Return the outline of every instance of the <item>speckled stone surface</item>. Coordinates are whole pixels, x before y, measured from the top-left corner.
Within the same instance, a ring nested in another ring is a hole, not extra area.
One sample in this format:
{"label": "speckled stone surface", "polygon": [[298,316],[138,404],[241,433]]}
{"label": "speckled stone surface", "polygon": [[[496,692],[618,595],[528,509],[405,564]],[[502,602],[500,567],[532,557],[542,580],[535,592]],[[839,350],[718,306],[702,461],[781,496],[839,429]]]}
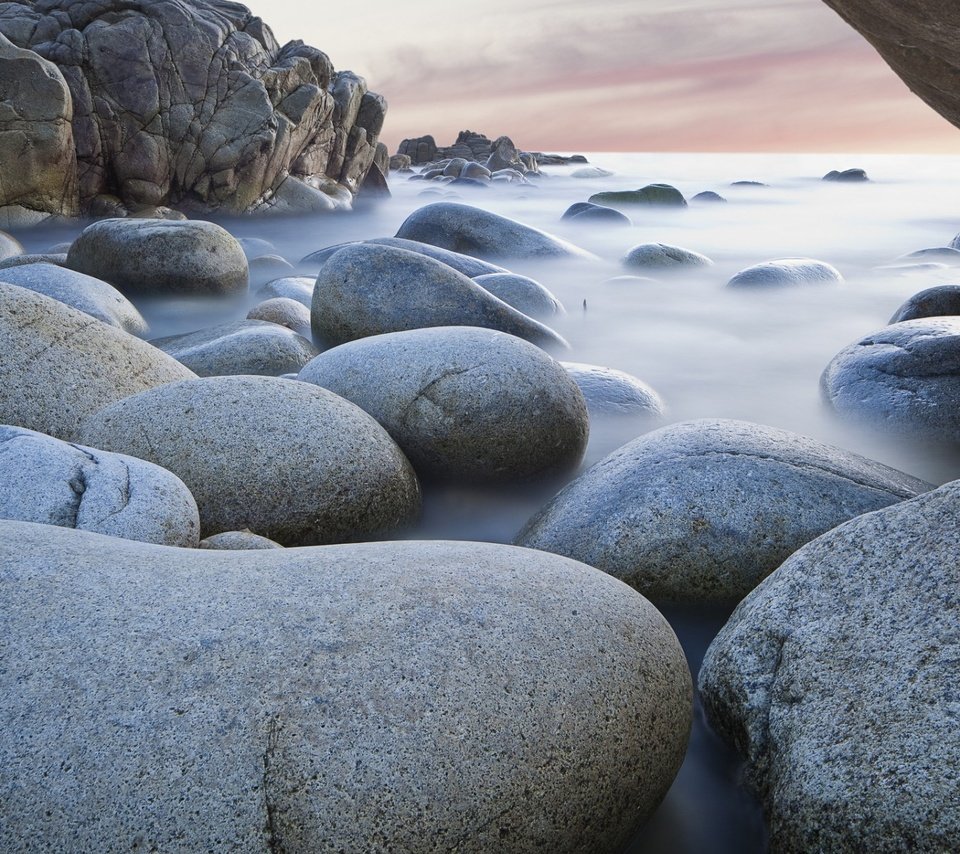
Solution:
{"label": "speckled stone surface", "polygon": [[402,527],[419,514],[420,488],[408,461],[387,433],[361,409],[329,392],[305,383],[269,377],[242,376],[203,378],[174,383],[117,402],[86,419],[79,434],[83,443],[149,460],[174,472],[187,484],[198,503],[203,537],[226,531],[247,529],[285,545],[308,545],[368,539]]}
{"label": "speckled stone surface", "polygon": [[0,410],[0,423],[24,427],[65,439],[71,439],[82,418],[119,399],[161,384],[195,376],[191,371],[161,351],[119,329],[114,328],[58,301],[26,289],[0,282]]}
{"label": "speckled stone surface", "polygon": [[474,277],[474,281],[490,293],[528,316],[538,318],[547,318],[564,314],[565,310],[559,300],[543,285],[531,278],[513,273],[495,273]]}
{"label": "speckled stone surface", "polygon": [[303,369],[298,379],[324,387],[355,403],[379,421],[402,448],[419,474],[435,478],[492,482],[518,480],[560,472],[575,467],[585,451],[590,423],[582,393],[560,364],[534,345],[504,333],[472,327],[439,327],[365,338],[324,352]]}
{"label": "speckled stone surface", "polygon": [[747,268],[739,272],[729,280],[726,287],[734,289],[761,289],[800,286],[841,284],[844,279],[836,268],[824,262],[807,258],[788,258],[761,263]]}
{"label": "speckled stone surface", "polygon": [[[408,250],[437,260],[471,278],[483,275],[510,272],[501,267],[471,256],[441,248],[427,243],[399,238],[375,238],[360,242],[366,244],[379,245]],[[323,263],[339,250],[350,244],[342,243],[314,252],[302,259],[302,264]]]}
{"label": "speckled stone surface", "polygon": [[285,547],[269,539],[253,533],[248,530],[236,531],[223,532],[204,539],[199,544],[199,548],[211,550],[261,550],[280,549]]}
{"label": "speckled stone surface", "polygon": [[199,517],[195,500],[183,482],[170,472],[144,460],[72,444],[26,429],[0,425],[0,518],[73,528],[134,540],[172,546],[196,547],[199,539]]}
{"label": "speckled stone surface", "polygon": [[821,377],[821,390],[828,405],[843,418],[870,425],[887,432],[953,442],[960,442],[960,317],[932,317],[896,323],[871,334],[841,350],[830,362]]}
{"label": "speckled stone surface", "polygon": [[658,418],[664,414],[665,408],[663,401],[655,390],[637,378],[625,372],[606,367],[582,363],[562,362],[563,366],[582,392],[591,415],[619,415]]}
{"label": "speckled stone surface", "polygon": [[148,325],[133,304],[112,286],[103,281],[54,264],[40,262],[1,270],[0,281],[16,285],[50,297],[131,334],[141,336],[147,334]]}
{"label": "speckled stone surface", "polygon": [[500,330],[540,345],[563,349],[567,343],[557,333],[498,299],[467,277],[442,263],[423,255],[396,248],[370,244],[355,244],[344,248],[329,259],[319,273],[314,290],[311,313],[314,344],[321,348],[330,347],[368,336],[427,327],[469,325]]}
{"label": "speckled stone surface", "polygon": [[701,694],[712,725],[746,757],[750,780],[766,802],[773,850],[788,852],[851,852],[954,851],[960,835],[960,712],[956,680],[960,643],[960,482],[954,482],[931,493],[851,521],[802,548],[743,601],[708,650],[700,676]]}
{"label": "speckled stone surface", "polygon": [[563,554],[612,573],[654,600],[695,602],[728,601],[742,598],[801,545],[853,517],[914,496],[932,485],[861,456],[785,431],[741,421],[699,420],[672,425],[639,437],[603,459],[560,493],[529,521],[517,539],[519,545]]}
{"label": "speckled stone surface", "polygon": [[5,851],[230,851],[565,852],[618,852],[665,794],[683,758],[691,720],[691,676],[670,626],[646,600],[604,573],[556,556],[498,545],[458,542],[408,542],[249,552],[174,550],[24,523],[0,523],[0,618],[5,655],[0,674],[0,713],[9,737],[0,739],[0,786],[4,807],[0,846]]}
{"label": "speckled stone surface", "polygon": [[303,304],[307,309],[311,307],[315,278],[294,276],[275,279],[267,283],[257,291],[257,297],[265,300],[275,298],[288,298]]}
{"label": "speckled stone surface", "polygon": [[889,322],[896,323],[929,317],[944,316],[960,316],[960,285],[943,285],[929,288],[917,293],[911,297],[894,313]]}
{"label": "speckled stone surface", "polygon": [[550,234],[482,209],[454,202],[435,202],[415,211],[403,222],[395,237],[414,240],[484,259],[533,258],[595,258],[592,254]]}
{"label": "speckled stone surface", "polygon": [[248,312],[247,319],[265,321],[281,325],[310,340],[312,336],[310,310],[302,303],[294,299],[283,297],[275,297],[259,303]]}
{"label": "speckled stone surface", "polygon": [[199,376],[248,375],[276,376],[298,371],[318,353],[311,341],[284,326],[264,320],[247,319],[222,324],[184,334],[155,339],[150,343],[175,358]]}
{"label": "speckled stone surface", "polygon": [[688,267],[708,267],[713,265],[713,261],[700,253],[681,247],[660,243],[646,243],[635,246],[626,254],[622,260],[623,265],[631,268],[667,270]]}
{"label": "speckled stone surface", "polygon": [[213,223],[199,220],[179,221],[132,219],[105,219],[88,226],[69,247],[67,264],[70,268],[109,282],[125,294],[146,296],[189,295],[222,295],[246,292],[248,284],[248,263],[241,246],[225,229]]}

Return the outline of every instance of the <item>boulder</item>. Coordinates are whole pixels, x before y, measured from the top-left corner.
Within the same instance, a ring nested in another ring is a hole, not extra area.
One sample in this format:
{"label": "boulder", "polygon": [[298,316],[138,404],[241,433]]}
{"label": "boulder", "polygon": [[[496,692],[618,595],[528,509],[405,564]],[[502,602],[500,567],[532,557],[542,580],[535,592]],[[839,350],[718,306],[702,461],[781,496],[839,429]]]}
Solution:
{"label": "boulder", "polygon": [[690,201],[698,203],[726,203],[728,199],[713,191],[704,191],[693,196]]}
{"label": "boulder", "polygon": [[31,264],[0,270],[0,280],[49,297],[85,313],[107,324],[121,329],[133,335],[141,336],[148,333],[148,325],[139,312],[127,298],[112,286],[101,280],[51,263],[40,262]]}
{"label": "boulder", "polygon": [[61,266],[65,264],[67,255],[65,251],[62,253],[49,253],[23,254],[10,257],[0,261],[0,270],[4,270],[22,266],[43,263]]}
{"label": "boulder", "polygon": [[668,270],[681,268],[713,266],[712,260],[702,254],[681,247],[660,243],[647,243],[634,246],[622,260],[623,265],[631,268]]}
{"label": "boulder", "polygon": [[273,322],[247,319],[218,325],[188,333],[151,340],[151,344],[167,353],[199,376],[251,375],[274,376],[298,371],[318,353],[310,340],[285,327]]}
{"label": "boulder", "polygon": [[457,252],[486,259],[519,258],[594,258],[591,254],[549,234],[479,208],[452,202],[440,202],[427,205],[413,212],[403,223],[397,233],[397,237],[427,243]]}
{"label": "boulder", "polygon": [[844,279],[837,269],[827,263],[807,258],[791,258],[766,262],[749,267],[741,271],[728,281],[727,287],[737,289],[762,289],[799,286],[840,284]]}
{"label": "boulder", "polygon": [[944,285],[930,288],[913,295],[895,312],[889,323],[896,323],[923,318],[941,316],[960,316],[960,285]]}
{"label": "boulder", "polygon": [[[0,231],[0,260],[5,262],[25,254],[25,250],[22,244],[14,237],[6,232]],[[2,42],[0,42],[0,53],[2,53]]]}
{"label": "boulder", "polygon": [[570,177],[580,179],[595,179],[612,176],[614,173],[606,169],[595,166],[589,166],[576,169],[570,173]]}
{"label": "boulder", "polygon": [[625,372],[611,368],[582,363],[562,362],[563,366],[582,392],[591,415],[619,415],[658,418],[664,414],[665,408],[662,400],[655,390],[637,378]]}
{"label": "boulder", "polygon": [[530,317],[543,318],[565,314],[565,310],[559,300],[545,287],[531,278],[513,273],[492,273],[474,277],[473,281],[498,298]]}
{"label": "boulder", "polygon": [[257,291],[257,297],[266,300],[277,298],[290,299],[300,303],[309,309],[312,302],[315,279],[311,277],[282,277],[269,282]]}
{"label": "boulder", "polygon": [[372,244],[356,244],[345,247],[328,260],[317,277],[311,311],[314,344],[321,349],[368,336],[427,327],[468,325],[497,329],[541,345],[563,348],[567,344],[557,333],[498,299],[467,277],[434,259],[402,249]]}
{"label": "boulder", "polygon": [[369,539],[399,528],[415,518],[419,510],[419,486],[407,460],[383,429],[359,408],[329,392],[305,383],[268,377],[236,376],[195,379],[174,383],[120,400],[87,418],[78,433],[84,443],[146,459],[171,470],[185,482],[198,502],[203,537],[226,531],[247,529],[285,545],[307,545]]}
{"label": "boulder", "polygon": [[502,135],[492,143],[491,152],[486,162],[486,167],[491,173],[504,169],[516,169],[522,173],[527,171],[526,165],[521,161],[520,153],[510,138]]}
{"label": "boulder", "polygon": [[0,606],[4,615],[5,666],[0,669],[0,714],[17,725],[18,737],[0,740],[0,782],[9,816],[0,826],[0,847],[85,850],[400,851],[418,854],[433,852],[619,852],[664,796],[683,758],[691,720],[691,678],[681,649],[667,622],[646,600],[608,576],[564,558],[492,544],[455,542],[397,542],[258,552],[174,550],[26,523],[0,523]]}
{"label": "boulder", "polygon": [[0,282],[0,357],[0,423],[24,427],[65,439],[71,439],[82,418],[117,400],[162,384],[193,377],[193,373],[163,352],[117,328],[110,326],[56,300],[26,289]]}
{"label": "boulder", "polygon": [[271,242],[263,238],[249,237],[239,237],[235,238],[249,261],[259,257],[279,254],[277,247]]}
{"label": "boulder", "polygon": [[412,158],[406,154],[395,154],[390,157],[389,164],[390,171],[409,171],[412,165]]}
{"label": "boulder", "polygon": [[254,534],[248,530],[236,531],[223,532],[204,539],[199,542],[199,549],[216,550],[268,550],[285,548],[279,544],[267,538]]}
{"label": "boulder", "polygon": [[955,761],[960,751],[955,675],[960,648],[956,626],[957,595],[960,579],[960,484],[954,482],[926,495],[856,518],[800,549],[742,602],[708,650],[700,675],[700,692],[711,723],[747,760],[747,778],[766,804],[772,850],[790,852],[821,851],[950,851],[960,836],[960,801]]}
{"label": "boulder", "polygon": [[656,601],[725,602],[740,600],[797,548],[852,517],[907,499],[931,487],[927,483],[858,455],[781,430],[740,421],[702,420],[672,425],[639,437],[603,459],[560,493],[529,521],[516,540],[521,545],[570,556],[613,574]]}
{"label": "boulder", "polygon": [[98,201],[112,195],[116,212],[163,208],[240,214],[257,208],[295,185],[310,190],[307,182],[336,181],[355,193],[374,158],[385,102],[367,91],[365,82],[350,72],[335,73],[326,54],[297,40],[280,47],[269,28],[242,5],[211,0],[102,0],[94,2],[15,0],[0,6],[0,58],[4,100],[14,107],[0,129],[0,152],[6,135],[8,141],[3,162],[19,162],[16,180],[4,181],[4,199],[11,210],[97,215]]}
{"label": "boulder", "polygon": [[227,231],[214,223],[202,221],[186,221],[107,219],[89,225],[70,246],[66,266],[79,272],[107,281],[126,294],[151,297],[170,296],[205,296],[226,295],[245,292],[248,284],[248,262],[240,245]]}
{"label": "boulder", "polygon": [[247,319],[265,321],[283,326],[308,340],[312,337],[310,311],[303,303],[291,298],[278,297],[266,300],[253,307],[247,314]]}
{"label": "boulder", "polygon": [[600,205],[590,204],[589,206],[573,214],[569,219],[576,224],[582,224],[589,223],[603,225],[632,226],[632,221],[623,213],[610,207],[605,207]]}
{"label": "boulder", "polygon": [[826,402],[840,417],[875,426],[888,432],[950,442],[960,442],[960,316],[924,318],[894,323],[846,347],[832,359],[821,377],[821,388]]}
{"label": "boulder", "polygon": [[822,180],[828,182],[853,183],[860,183],[869,182],[869,179],[864,169],[854,168],[841,171],[832,170],[823,176]]}
{"label": "boulder", "polygon": [[256,284],[265,283],[274,279],[295,274],[295,268],[288,261],[278,254],[269,255],[261,255],[248,260],[248,273],[250,284]]}
{"label": "boulder", "polygon": [[897,261],[913,262],[919,260],[922,262],[930,261],[935,262],[941,262],[951,266],[955,266],[960,265],[960,249],[952,247],[932,247],[914,251],[900,257]]}
{"label": "boulder", "polygon": [[68,443],[41,433],[17,427],[0,426],[0,478],[4,486],[0,493],[0,519],[25,521],[89,531],[116,537],[170,546],[196,547],[199,539],[199,518],[196,502],[185,484],[169,471],[140,459]]}
{"label": "boulder", "polygon": [[613,207],[650,206],[686,207],[687,203],[682,194],[674,187],[669,184],[649,184],[637,190],[617,191],[608,191],[597,193],[589,197],[588,201],[593,204]]}
{"label": "boulder", "polygon": [[582,394],[560,365],[532,344],[496,331],[471,327],[445,327],[415,330],[365,338],[326,351],[301,370],[298,379],[324,387],[359,406],[375,418],[397,442],[419,474],[433,478],[479,482],[509,482],[559,473],[576,467],[585,451],[590,424]]}
{"label": "boulder", "polygon": [[[441,262],[470,278],[488,274],[509,272],[504,268],[467,255],[417,241],[398,238],[376,238],[358,242],[364,244],[371,244],[408,250]],[[305,256],[301,261],[302,265],[322,264],[344,247],[357,244],[352,242],[334,245]]]}

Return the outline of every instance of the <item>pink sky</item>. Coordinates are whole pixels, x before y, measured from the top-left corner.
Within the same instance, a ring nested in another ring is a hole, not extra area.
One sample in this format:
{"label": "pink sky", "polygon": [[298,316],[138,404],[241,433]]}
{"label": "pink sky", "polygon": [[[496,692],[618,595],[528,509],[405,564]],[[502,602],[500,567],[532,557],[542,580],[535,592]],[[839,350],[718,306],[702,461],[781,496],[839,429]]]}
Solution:
{"label": "pink sky", "polygon": [[367,77],[371,88],[387,96],[390,106],[383,138],[393,152],[401,138],[432,133],[440,144],[450,144],[461,128],[511,136],[523,149],[566,151],[751,151],[960,153],[960,132],[915,98],[863,39],[818,0],[595,0],[591,2],[488,0],[474,8],[435,0],[404,2],[369,0],[331,15],[329,7],[292,0],[252,1],[252,9],[266,19],[281,40],[301,38],[327,52],[338,69],[349,68]]}

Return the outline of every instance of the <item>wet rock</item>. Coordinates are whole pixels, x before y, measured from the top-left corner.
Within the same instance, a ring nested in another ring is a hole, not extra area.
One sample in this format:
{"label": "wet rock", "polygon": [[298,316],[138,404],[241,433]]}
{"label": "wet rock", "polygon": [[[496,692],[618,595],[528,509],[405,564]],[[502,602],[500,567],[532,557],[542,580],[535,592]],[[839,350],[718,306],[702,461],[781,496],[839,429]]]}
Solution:
{"label": "wet rock", "polygon": [[726,203],[728,199],[713,191],[704,191],[693,196],[690,201],[700,203]]}
{"label": "wet rock", "polygon": [[884,431],[951,442],[960,441],[960,317],[931,317],[894,323],[848,346],[833,358],[821,377],[821,387],[825,400],[840,417],[875,426]]}
{"label": "wet rock", "polygon": [[657,418],[664,414],[665,409],[662,399],[650,386],[628,373],[611,368],[581,363],[561,362],[564,367],[583,393],[590,415],[618,415]]}
{"label": "wet rock", "polygon": [[687,203],[682,194],[673,186],[666,184],[652,184],[636,190],[616,191],[608,191],[597,193],[589,197],[588,201],[594,204],[612,207],[633,206],[653,206],[686,207]]}
{"label": "wet rock", "polygon": [[393,850],[417,854],[457,848],[466,853],[620,851],[664,796],[684,756],[691,718],[690,675],[681,649],[668,624],[646,600],[601,572],[554,556],[492,544],[433,542],[372,543],[304,550],[237,552],[168,549],[24,523],[0,526],[6,658],[0,677],[0,715],[17,720],[18,736],[0,742],[0,782],[11,817],[0,826],[0,848],[13,849],[28,836],[38,848],[200,850],[223,844],[240,850],[345,851]]}
{"label": "wet rock", "polygon": [[558,495],[528,522],[516,541],[521,545],[570,556],[617,576],[652,599],[693,602],[728,601],[742,598],[800,546],[848,519],[914,496],[930,485],[866,458],[781,430],[740,421],[702,420],[673,425],[639,437],[602,460]]}
{"label": "wet rock", "polygon": [[944,285],[927,289],[916,294],[906,301],[894,314],[889,323],[895,323],[929,317],[946,316],[960,316],[960,286],[954,285]]}
{"label": "wet rock", "polygon": [[511,273],[494,273],[474,277],[473,281],[498,298],[531,318],[545,318],[564,314],[565,310],[559,300],[545,287],[531,278]]}
{"label": "wet rock", "polygon": [[218,325],[183,334],[154,339],[149,343],[172,356],[200,377],[236,375],[278,376],[282,374],[298,371],[318,353],[310,340],[285,327],[273,322],[247,319]]}
{"label": "wet rock", "polygon": [[26,289],[0,282],[0,357],[0,423],[24,427],[64,439],[71,439],[82,418],[121,398],[159,385],[194,376],[192,372],[161,351],[119,329],[110,326],[58,301]]}
{"label": "wet rock", "polygon": [[[504,268],[470,256],[417,241],[398,238],[376,238],[358,242],[358,243],[385,246],[407,250],[437,260],[470,278],[488,274],[509,272]],[[352,242],[337,244],[307,255],[302,259],[301,264],[323,264],[339,250],[349,245],[357,245]]]}
{"label": "wet rock", "polygon": [[201,221],[178,222],[146,220],[108,219],[89,225],[72,244],[68,253],[67,267],[108,282],[125,294],[144,296],[195,296],[236,294],[246,291],[248,282],[248,263],[241,247],[227,231],[213,223]]}
{"label": "wet rock", "polygon": [[561,472],[576,466],[585,451],[589,428],[587,410],[580,391],[560,365],[538,348],[509,334],[470,327],[444,327],[401,332],[361,339],[324,352],[302,370],[298,379],[319,385],[357,404],[380,422],[401,447],[421,476],[482,482],[509,482]]}
{"label": "wet rock", "polygon": [[746,758],[748,780],[765,801],[773,851],[946,851],[954,847],[960,828],[955,758],[960,752],[955,701],[955,662],[960,652],[956,627],[956,592],[960,583],[960,486],[956,481],[926,495],[852,520],[800,549],[742,603],[708,650],[700,675],[700,689],[711,724]]}
{"label": "wet rock", "polygon": [[4,485],[0,493],[0,519],[15,520],[72,528],[128,539],[171,546],[196,547],[199,537],[199,516],[193,496],[179,478],[156,465],[136,458],[71,444],[38,432],[17,427],[0,426],[0,478]]}
{"label": "wet rock", "polygon": [[822,180],[829,182],[856,183],[868,182],[869,178],[863,169],[854,168],[841,171],[832,170],[823,176]]}
{"label": "wet rock", "polygon": [[310,277],[283,277],[271,281],[266,284],[257,292],[257,296],[262,299],[286,298],[300,303],[309,309],[312,301],[315,279]]}
{"label": "wet rock", "polygon": [[844,279],[837,269],[827,263],[807,258],[792,258],[766,262],[749,267],[739,272],[727,282],[727,287],[743,289],[756,288],[762,289],[798,286],[840,284]]}
{"label": "wet rock", "polygon": [[284,549],[281,545],[269,539],[253,533],[248,530],[223,532],[209,537],[199,542],[199,549],[216,550],[261,550]]}
{"label": "wet rock", "polygon": [[426,327],[466,325],[497,329],[544,346],[566,347],[564,340],[554,331],[503,302],[457,271],[431,258],[401,249],[373,244],[356,244],[342,249],[327,261],[317,277],[311,311],[314,344],[321,349],[372,335]]}
{"label": "wet rock", "polygon": [[514,258],[593,258],[591,254],[554,236],[493,213],[467,205],[448,202],[428,204],[413,213],[403,222],[396,237],[427,243],[457,252],[487,259]]}
{"label": "wet rock", "polygon": [[687,267],[704,267],[713,265],[712,260],[701,254],[684,248],[661,243],[646,243],[633,247],[622,260],[623,265],[632,268],[666,270]]}
{"label": "wet rock", "polygon": [[44,295],[57,300],[105,323],[135,335],[144,335],[149,331],[146,322],[134,306],[118,291],[110,285],[98,279],[50,263],[36,263],[13,268],[0,270],[0,280]]}
{"label": "wet rock", "polygon": [[289,298],[280,297],[269,299],[258,304],[248,312],[247,319],[270,322],[287,328],[309,341],[312,335],[310,311],[302,302]]}
{"label": "wet rock", "polygon": [[419,487],[408,461],[381,427],[355,405],[310,384],[268,377],[234,376],[196,379],[173,383],[122,400],[85,419],[79,434],[84,443],[150,460],[176,473],[192,491],[199,508],[203,538],[225,531],[247,529],[285,545],[307,545],[369,539],[396,529],[411,521],[419,513]]}

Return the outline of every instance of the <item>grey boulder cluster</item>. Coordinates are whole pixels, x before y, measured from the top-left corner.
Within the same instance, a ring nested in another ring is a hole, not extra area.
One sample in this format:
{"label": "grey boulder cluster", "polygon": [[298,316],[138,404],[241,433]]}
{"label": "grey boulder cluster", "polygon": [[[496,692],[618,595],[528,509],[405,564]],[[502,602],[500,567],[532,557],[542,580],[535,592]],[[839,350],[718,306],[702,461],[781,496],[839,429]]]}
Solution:
{"label": "grey boulder cluster", "polygon": [[395,155],[391,160],[392,168],[406,168],[425,165],[441,169],[453,161],[459,160],[469,163],[481,164],[491,173],[506,169],[518,171],[521,175],[539,172],[539,165],[558,165],[568,163],[587,163],[582,154],[565,157],[557,155],[520,151],[509,137],[501,136],[491,140],[483,134],[468,130],[459,132],[456,142],[446,147],[438,147],[433,137],[429,135],[421,137],[402,140]]}

